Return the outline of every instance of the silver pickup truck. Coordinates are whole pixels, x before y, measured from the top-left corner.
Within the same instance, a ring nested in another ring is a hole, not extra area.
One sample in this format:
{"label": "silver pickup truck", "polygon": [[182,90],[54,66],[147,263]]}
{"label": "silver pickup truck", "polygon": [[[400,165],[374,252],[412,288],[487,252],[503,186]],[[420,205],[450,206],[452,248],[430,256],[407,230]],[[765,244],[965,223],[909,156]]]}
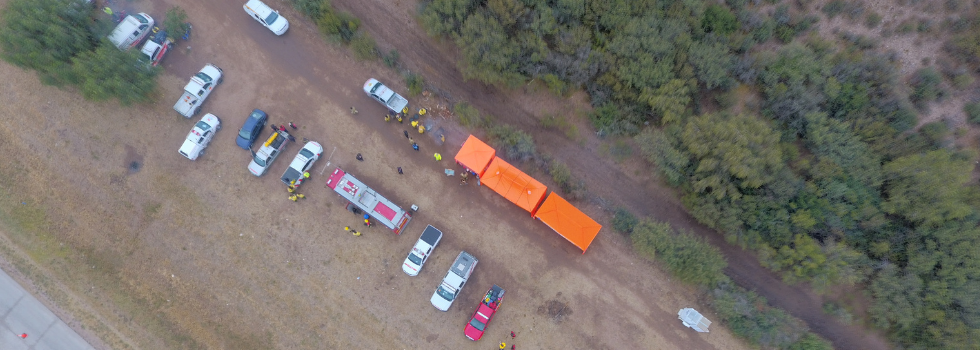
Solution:
{"label": "silver pickup truck", "polygon": [[478,261],[474,256],[462,250],[456,259],[441,284],[436,290],[429,301],[440,311],[447,311],[459,294],[461,290],[471,275]]}
{"label": "silver pickup truck", "polygon": [[364,92],[377,101],[384,105],[393,113],[400,113],[408,106],[408,100],[399,95],[389,88],[382,84],[377,80],[372,78],[365,83],[363,88]]}

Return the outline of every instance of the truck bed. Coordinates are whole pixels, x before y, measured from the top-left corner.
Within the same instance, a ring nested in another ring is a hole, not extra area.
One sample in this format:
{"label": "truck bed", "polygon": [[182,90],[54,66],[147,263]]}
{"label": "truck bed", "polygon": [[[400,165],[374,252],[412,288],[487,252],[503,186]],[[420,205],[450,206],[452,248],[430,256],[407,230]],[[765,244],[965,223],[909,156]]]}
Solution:
{"label": "truck bed", "polygon": [[292,181],[297,181],[296,185],[298,185],[302,182],[301,177],[302,179],[302,174],[298,171],[292,167],[288,167],[285,172],[281,178],[282,182],[287,185],[292,184]]}
{"label": "truck bed", "polygon": [[434,246],[439,238],[442,236],[442,232],[430,225],[429,224],[423,232],[420,239],[431,246]]}
{"label": "truck bed", "polygon": [[174,106],[174,110],[183,115],[187,117],[190,112],[192,112],[194,107],[197,106],[198,98],[193,94],[185,90],[183,94]]}

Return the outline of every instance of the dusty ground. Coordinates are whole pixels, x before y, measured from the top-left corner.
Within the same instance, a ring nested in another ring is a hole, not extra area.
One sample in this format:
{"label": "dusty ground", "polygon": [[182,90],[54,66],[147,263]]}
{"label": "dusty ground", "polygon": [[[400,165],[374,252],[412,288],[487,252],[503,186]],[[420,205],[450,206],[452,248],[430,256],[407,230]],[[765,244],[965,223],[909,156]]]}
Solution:
{"label": "dusty ground", "polygon": [[[83,101],[76,92],[41,86],[34,75],[0,62],[0,72],[7,77],[0,101],[5,116],[0,122],[0,150],[9,161],[0,170],[0,220],[3,224],[0,251],[21,280],[28,281],[98,347],[118,349],[132,348],[431,349],[489,348],[515,330],[520,349],[741,349],[747,347],[721,326],[701,335],[683,327],[675,317],[678,308],[699,305],[692,289],[672,282],[657,268],[633,255],[622,237],[606,229],[585,255],[488,189],[460,185],[441,173],[452,161],[433,162],[432,151],[452,155],[465,135],[446,120],[435,120],[451,134],[444,147],[422,139],[422,153],[410,150],[397,125],[381,121],[382,109],[360,93],[362,81],[374,75],[405,91],[399,78],[378,64],[353,62],[344,49],[324,45],[315,32],[286,7],[272,0],[293,22],[289,34],[277,38],[241,12],[239,0],[132,2],[126,5],[161,18],[166,6],[180,4],[194,23],[194,38],[165,60],[160,95],[156,104],[126,107]],[[294,122],[302,127],[297,136],[319,141],[326,149],[310,183],[301,190],[310,198],[300,203],[289,202],[278,178],[299,145],[292,145],[264,178],[255,178],[245,170],[249,155],[232,144],[236,129],[252,108],[263,108],[276,123]],[[402,237],[381,228],[370,228],[358,239],[340,229],[358,220],[342,208],[341,198],[323,187],[322,170],[343,167],[401,205],[419,204],[421,210]],[[221,117],[225,126],[203,157],[192,163],[175,151],[194,122],[180,117],[169,109],[187,78],[208,61],[220,65],[228,75],[203,108]],[[427,300],[459,250],[467,250],[482,260],[459,301],[446,313],[438,312]],[[509,290],[505,302],[482,341],[475,343],[462,337],[462,329],[486,288],[495,283]],[[418,277],[407,277],[399,265],[426,223],[439,227],[448,235]],[[584,211],[604,220],[602,208],[583,204]],[[353,104],[362,112],[355,117],[346,111]],[[600,172],[586,177],[594,182],[607,175]],[[353,154],[362,153],[367,161],[354,162]],[[403,166],[406,175],[397,176],[394,167]]]}

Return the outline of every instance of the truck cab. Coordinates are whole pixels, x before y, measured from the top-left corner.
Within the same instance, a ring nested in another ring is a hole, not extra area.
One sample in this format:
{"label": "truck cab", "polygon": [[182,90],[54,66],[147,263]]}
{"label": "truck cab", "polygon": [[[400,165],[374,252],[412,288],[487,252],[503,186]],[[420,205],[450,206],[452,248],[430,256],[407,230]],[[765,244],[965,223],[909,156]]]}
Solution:
{"label": "truck cab", "polygon": [[275,159],[283,152],[286,147],[289,135],[284,131],[279,130],[270,136],[270,137],[257,151],[253,152],[253,158],[248,167],[249,171],[256,176],[261,176],[265,174]]}
{"label": "truck cab", "polygon": [[441,311],[447,311],[459,295],[461,290],[471,275],[478,261],[474,256],[464,251],[462,251],[457,257],[441,284],[436,290],[430,299],[431,304]]}

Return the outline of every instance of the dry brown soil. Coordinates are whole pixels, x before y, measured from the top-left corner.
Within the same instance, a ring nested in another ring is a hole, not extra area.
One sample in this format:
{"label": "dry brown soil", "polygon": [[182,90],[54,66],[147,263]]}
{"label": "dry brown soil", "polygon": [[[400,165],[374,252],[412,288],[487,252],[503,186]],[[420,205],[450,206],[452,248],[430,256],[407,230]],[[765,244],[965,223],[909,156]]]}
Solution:
{"label": "dry brown soil", "polygon": [[[316,31],[281,1],[269,1],[293,21],[289,33],[278,38],[241,12],[241,1],[140,1],[125,6],[161,18],[167,6],[181,5],[194,25],[194,35],[166,60],[156,103],[128,107],[83,101],[75,90],[41,86],[34,75],[0,62],[0,72],[6,77],[0,100],[4,117],[0,122],[0,151],[8,161],[0,170],[0,245],[5,269],[12,269],[99,348],[324,349],[490,349],[516,331],[519,349],[743,349],[748,347],[722,326],[702,335],[682,326],[676,318],[677,309],[694,306],[713,318],[690,287],[674,282],[657,267],[633,255],[624,238],[605,228],[585,255],[493,192],[443,176],[443,168],[453,168],[451,157],[435,163],[432,152],[453,155],[466,134],[449,119],[431,118],[450,133],[445,146],[419,136],[422,152],[409,149],[399,124],[382,122],[383,109],[361,93],[361,83],[375,76],[405,92],[401,78],[378,63],[355,62],[345,49],[323,43]],[[247,173],[248,153],[234,146],[235,131],[252,108],[264,108],[275,123],[296,122],[301,128],[295,135],[319,141],[326,149],[304,191],[308,200],[292,203],[278,178],[300,146],[292,145],[264,178]],[[596,140],[558,152],[565,140],[545,133],[541,146],[570,163],[600,196],[618,199],[660,219],[687,218],[668,192],[636,196],[636,188],[657,189],[652,182],[638,182],[589,152]],[[375,226],[356,238],[341,229],[359,220],[343,209],[340,197],[323,187],[324,174],[339,165],[402,206],[417,204],[421,209],[402,237]],[[189,76],[207,62],[221,66],[227,76],[203,108],[221,117],[224,127],[202,158],[190,162],[175,151],[195,121],[184,119],[169,109]],[[406,34],[419,51],[399,47],[406,62],[420,62],[422,51],[443,59],[424,62],[434,70],[455,72],[446,57],[421,47],[430,43],[411,21],[412,3],[385,4],[366,1],[358,14],[369,27],[396,10],[386,30],[404,27],[386,40]],[[435,310],[427,300],[460,249],[474,253],[481,261],[459,301],[446,313]],[[467,341],[461,332],[480,297],[492,283],[508,289],[506,300],[481,342]],[[400,271],[401,262],[426,223],[440,227],[447,235],[419,276],[410,278]],[[524,114],[515,96],[475,87],[464,95],[481,106],[508,105],[515,121]],[[470,89],[469,85],[433,74],[431,79],[440,86]],[[581,203],[583,210],[606,223],[607,215],[601,206]],[[365,162],[354,161],[355,153],[363,153]],[[360,114],[350,115],[349,106],[356,106]]]}

